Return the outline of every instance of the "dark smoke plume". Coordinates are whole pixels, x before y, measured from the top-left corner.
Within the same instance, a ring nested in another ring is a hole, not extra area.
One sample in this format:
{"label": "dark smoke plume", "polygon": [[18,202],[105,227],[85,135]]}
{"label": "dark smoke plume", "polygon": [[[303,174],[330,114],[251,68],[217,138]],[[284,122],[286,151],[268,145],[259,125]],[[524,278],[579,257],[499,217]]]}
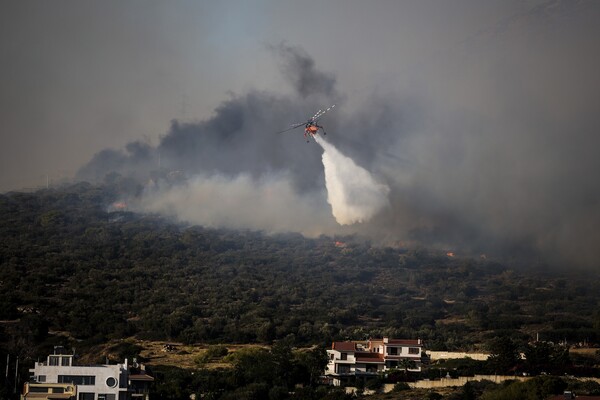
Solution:
{"label": "dark smoke plume", "polygon": [[301,122],[321,108],[337,103],[336,112],[323,118],[328,141],[389,189],[388,205],[369,221],[343,229],[369,235],[387,244],[416,243],[461,252],[482,253],[557,265],[597,267],[600,254],[600,184],[597,178],[600,162],[596,149],[600,148],[599,55],[597,48],[599,6],[594,2],[550,2],[508,19],[442,54],[440,58],[422,66],[424,79],[415,78],[410,91],[399,94],[395,92],[364,94],[357,109],[344,108],[343,91],[338,90],[335,75],[317,70],[314,60],[301,49],[285,45],[273,46],[273,52],[281,58],[282,72],[295,91],[292,95],[254,91],[225,100],[208,120],[191,123],[173,122],[169,131],[155,148],[144,146],[129,147],[126,152],[104,150],[79,172],[83,179],[99,178],[113,170],[127,176],[158,168],[157,161],[160,153],[161,169],[180,172],[189,178],[187,185],[172,189],[156,188],[149,190],[143,206],[202,224],[246,227],[271,231],[298,230],[308,234],[339,232],[327,200],[320,147],[303,142],[301,129],[279,135],[274,134],[292,123]]}
{"label": "dark smoke plume", "polygon": [[315,62],[302,48],[289,46],[282,43],[277,46],[272,46],[271,50],[278,54],[282,60],[282,73],[292,84],[297,93],[304,98],[317,95],[324,95],[330,99],[336,96],[335,88],[336,80],[333,74],[320,71],[315,67]]}

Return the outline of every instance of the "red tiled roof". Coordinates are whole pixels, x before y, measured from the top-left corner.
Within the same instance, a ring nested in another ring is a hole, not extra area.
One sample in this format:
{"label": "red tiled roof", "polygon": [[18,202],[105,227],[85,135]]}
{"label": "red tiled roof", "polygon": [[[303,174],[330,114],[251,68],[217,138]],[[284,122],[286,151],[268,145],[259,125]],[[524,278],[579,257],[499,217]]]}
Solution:
{"label": "red tiled roof", "polygon": [[419,355],[385,355],[385,359],[390,360],[409,359],[413,359],[417,360],[421,358]]}
{"label": "red tiled roof", "polygon": [[415,339],[388,339],[388,343],[386,344],[395,345],[406,345],[415,346],[419,347],[422,346],[422,342],[419,341],[421,340]]}
{"label": "red tiled roof", "polygon": [[383,354],[367,352],[361,352],[356,354],[356,361],[359,362],[377,362],[382,363],[384,362],[383,355]]}
{"label": "red tiled roof", "polygon": [[[386,344],[383,339],[370,339],[369,342],[369,348],[372,349],[376,346],[383,345],[401,345],[408,346],[423,347],[423,343],[418,339],[388,339]],[[332,347],[333,350],[344,351],[356,351],[356,342],[345,341],[343,342],[333,342]]]}
{"label": "red tiled roof", "polygon": [[333,350],[344,351],[355,351],[355,343],[353,342],[333,342],[332,347]]}

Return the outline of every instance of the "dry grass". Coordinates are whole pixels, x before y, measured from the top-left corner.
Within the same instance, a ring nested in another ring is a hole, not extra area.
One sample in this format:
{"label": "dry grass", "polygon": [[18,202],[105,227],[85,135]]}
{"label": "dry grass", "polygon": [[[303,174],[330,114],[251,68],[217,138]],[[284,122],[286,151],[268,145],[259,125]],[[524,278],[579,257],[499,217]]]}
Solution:
{"label": "dry grass", "polygon": [[571,348],[570,347],[569,352],[586,356],[595,356],[598,351],[599,353],[600,349],[598,348]]}
{"label": "dry grass", "polygon": [[[159,365],[175,366],[181,368],[190,369],[199,367],[198,359],[202,357],[209,347],[209,345],[197,344],[199,345],[186,345],[181,343],[160,341],[153,341],[130,339],[126,339],[131,343],[138,345],[143,349],[140,352],[141,358],[145,360],[144,363],[150,366]],[[232,366],[220,359],[215,359],[203,364],[203,368],[227,368]],[[233,353],[242,348],[257,347],[266,347],[258,345],[235,345],[229,344],[225,346],[229,353]],[[105,348],[109,348],[116,343],[112,342],[107,344]]]}

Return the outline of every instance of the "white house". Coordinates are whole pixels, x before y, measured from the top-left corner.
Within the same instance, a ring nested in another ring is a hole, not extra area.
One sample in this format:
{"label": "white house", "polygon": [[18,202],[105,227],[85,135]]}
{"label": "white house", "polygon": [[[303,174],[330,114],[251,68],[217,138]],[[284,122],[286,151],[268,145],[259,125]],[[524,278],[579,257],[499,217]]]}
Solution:
{"label": "white house", "polygon": [[421,340],[392,339],[385,337],[383,339],[364,341],[355,341],[333,342],[331,350],[327,350],[328,362],[325,375],[330,378],[335,385],[339,385],[343,379],[355,376],[367,376],[394,369],[404,369],[415,372],[421,372],[421,361],[423,353],[423,344]]}
{"label": "white house", "polygon": [[[148,400],[148,385],[155,379],[146,372],[144,366],[129,365],[127,359],[123,364],[83,365],[75,365],[74,360],[74,355],[70,354],[61,347],[55,347],[53,354],[49,355],[45,362],[36,362],[34,368],[30,370],[33,381],[25,385],[23,399],[74,398],[78,400],[130,400],[136,398],[143,400]],[[56,394],[63,394],[63,396],[56,396]],[[75,390],[69,390],[72,386]]]}

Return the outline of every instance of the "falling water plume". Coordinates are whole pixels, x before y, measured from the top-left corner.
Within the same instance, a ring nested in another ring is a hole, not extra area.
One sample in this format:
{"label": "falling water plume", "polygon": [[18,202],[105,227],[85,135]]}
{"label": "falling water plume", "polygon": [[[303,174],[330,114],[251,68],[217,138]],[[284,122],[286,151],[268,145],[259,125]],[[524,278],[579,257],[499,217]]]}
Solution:
{"label": "falling water plume", "polygon": [[358,165],[350,158],[342,154],[331,144],[327,142],[322,138],[315,136],[316,141],[323,149],[322,161],[324,166],[325,180],[327,191],[327,201],[331,205],[333,216],[340,225],[347,225],[369,221],[377,213],[388,204],[389,186],[377,182],[368,171]]}

